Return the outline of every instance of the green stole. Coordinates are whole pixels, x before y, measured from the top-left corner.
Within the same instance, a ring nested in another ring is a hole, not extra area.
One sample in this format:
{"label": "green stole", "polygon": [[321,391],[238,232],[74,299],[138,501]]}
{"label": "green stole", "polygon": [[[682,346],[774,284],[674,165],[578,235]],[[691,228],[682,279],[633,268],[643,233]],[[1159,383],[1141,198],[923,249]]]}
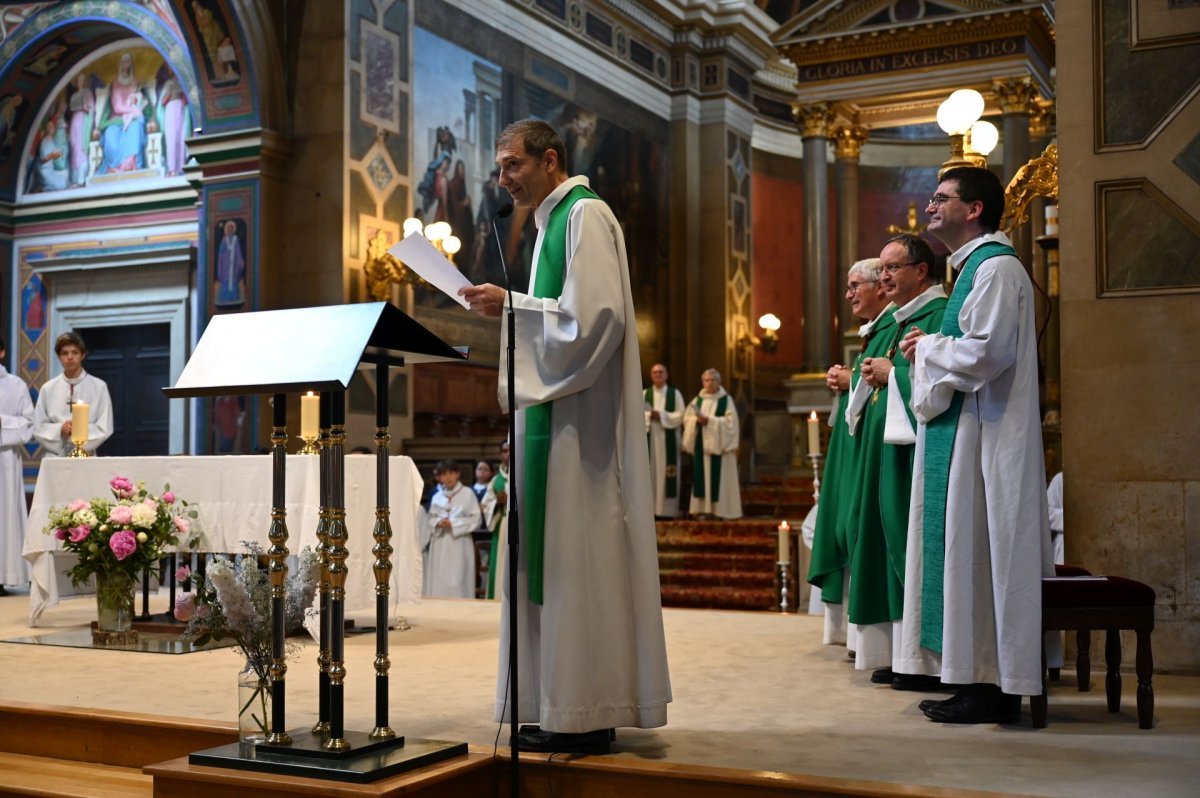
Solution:
{"label": "green stole", "polygon": [[[667,498],[673,498],[677,496],[677,455],[676,428],[664,428],[666,450],[665,493]],[[675,412],[675,397],[676,389],[668,383],[665,389],[665,400],[664,411],[669,412]],[[644,402],[653,409],[653,387],[647,387],[644,392]],[[650,442],[650,433],[647,433],[648,446]]]}
{"label": "green stole", "polygon": [[[494,515],[489,553],[487,599],[495,598],[496,565],[498,561],[499,547],[499,533],[507,509],[497,503]],[[493,494],[507,490],[507,481],[502,472],[498,472],[492,483]]]}
{"label": "green stole", "polygon": [[[923,564],[920,645],[940,653],[943,639],[944,595],[945,529],[949,469],[964,393],[956,391],[947,410],[926,423],[924,458]],[[977,247],[968,257],[947,303],[940,333],[951,338],[962,338],[963,332],[959,325],[959,315],[967,296],[972,289],[977,268],[987,259],[1004,255],[1017,256],[1012,247],[996,242],[987,242]]]}
{"label": "green stole", "polygon": [[[526,407],[524,414],[524,440],[523,529],[527,551],[528,599],[539,606],[543,603],[544,545],[549,451],[551,441],[552,401]],[[534,298],[560,298],[563,291],[566,265],[566,237],[569,214],[576,202],[584,198],[599,199],[598,195],[585,185],[578,185],[569,190],[549,214],[539,252],[532,294]]]}
{"label": "green stole", "polygon": [[[693,457],[695,468],[693,483],[693,495],[699,498],[705,498],[705,473],[703,440],[702,429],[697,429]],[[711,478],[710,487],[711,501],[716,502],[719,495],[721,475],[721,462],[722,454],[710,455],[710,464]],[[727,393],[718,400],[716,409],[713,418],[721,418],[726,414],[728,398]],[[695,401],[695,406],[698,412],[702,405],[702,396],[698,395]]]}

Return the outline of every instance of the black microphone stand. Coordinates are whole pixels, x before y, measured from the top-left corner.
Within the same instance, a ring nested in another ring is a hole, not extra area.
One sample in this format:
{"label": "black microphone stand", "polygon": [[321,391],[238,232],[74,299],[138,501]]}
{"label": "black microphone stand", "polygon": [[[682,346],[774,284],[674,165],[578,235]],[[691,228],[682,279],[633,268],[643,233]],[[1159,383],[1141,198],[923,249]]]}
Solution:
{"label": "black microphone stand", "polygon": [[515,357],[515,319],[512,297],[512,288],[496,221],[509,216],[514,208],[510,205],[504,205],[497,212],[492,224],[499,251],[507,296],[507,397],[510,420],[509,433],[509,476],[507,488],[509,506],[507,515],[508,555],[509,689],[511,768],[511,797],[519,797],[518,694],[518,652],[517,567],[520,534],[519,519],[519,505],[516,476],[518,469],[516,438]]}

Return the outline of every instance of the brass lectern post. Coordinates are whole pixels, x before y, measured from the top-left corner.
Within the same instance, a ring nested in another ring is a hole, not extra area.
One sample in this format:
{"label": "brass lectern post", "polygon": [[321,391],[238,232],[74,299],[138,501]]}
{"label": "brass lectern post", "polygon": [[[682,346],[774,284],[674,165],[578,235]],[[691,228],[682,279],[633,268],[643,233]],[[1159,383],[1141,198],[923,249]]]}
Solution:
{"label": "brass lectern post", "polygon": [[285,607],[288,553],[285,498],[287,443],[286,420],[286,394],[278,393],[273,395],[272,460],[272,502],[271,523],[268,535],[271,545],[268,551],[271,587],[272,657],[270,668],[272,707],[271,727],[266,742],[278,745],[290,745],[293,739],[285,732],[285,675],[287,670],[285,657],[286,615]]}
{"label": "brass lectern post", "polygon": [[346,672],[344,655],[346,559],[348,554],[344,483],[345,413],[345,391],[332,391],[331,396],[330,465],[330,505],[326,553],[328,561],[329,586],[330,659],[328,671],[329,687],[329,735],[324,744],[325,749],[331,751],[346,751],[351,746],[345,738],[344,721],[344,679]]}
{"label": "brass lectern post", "polygon": [[375,436],[376,450],[377,503],[373,533],[374,544],[372,551],[375,558],[373,568],[376,584],[376,655],[374,665],[376,676],[376,726],[370,734],[371,739],[390,739],[396,736],[388,721],[389,682],[388,611],[392,554],[389,491],[389,448],[390,444],[388,386],[389,367],[385,361],[376,364],[376,394],[377,428]]}

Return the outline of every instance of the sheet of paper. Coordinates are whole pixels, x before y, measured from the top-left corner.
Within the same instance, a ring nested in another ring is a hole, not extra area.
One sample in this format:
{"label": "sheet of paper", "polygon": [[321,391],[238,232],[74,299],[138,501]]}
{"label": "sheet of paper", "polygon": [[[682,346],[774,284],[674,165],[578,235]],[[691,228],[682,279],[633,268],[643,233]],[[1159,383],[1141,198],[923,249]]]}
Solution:
{"label": "sheet of paper", "polygon": [[427,282],[437,288],[464,307],[469,309],[469,304],[464,297],[458,295],[459,289],[473,285],[423,234],[413,233],[388,249],[389,253],[409,267]]}

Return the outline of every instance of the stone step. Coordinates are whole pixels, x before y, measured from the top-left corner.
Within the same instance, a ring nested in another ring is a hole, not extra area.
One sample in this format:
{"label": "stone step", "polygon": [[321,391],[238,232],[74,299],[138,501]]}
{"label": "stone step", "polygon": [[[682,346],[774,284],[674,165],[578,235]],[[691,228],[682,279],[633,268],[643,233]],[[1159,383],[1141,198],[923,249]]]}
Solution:
{"label": "stone step", "polygon": [[690,535],[670,535],[658,538],[658,546],[660,554],[666,552],[678,552],[707,551],[727,553],[760,553],[774,551],[778,539],[773,535],[735,537]]}
{"label": "stone step", "polygon": [[775,552],[747,553],[734,553],[706,551],[678,552],[674,551],[660,552],[659,557],[660,570],[737,571],[763,571],[771,573],[776,561]]}
{"label": "stone step", "polygon": [[750,610],[768,610],[773,608],[775,600],[773,590],[753,589],[726,586],[714,587],[691,587],[664,585],[662,589],[662,601],[664,606],[673,607]]}
{"label": "stone step", "polygon": [[773,570],[746,570],[738,571],[724,570],[672,569],[660,570],[660,581],[661,585],[701,587],[749,587],[773,590],[775,576]]}

